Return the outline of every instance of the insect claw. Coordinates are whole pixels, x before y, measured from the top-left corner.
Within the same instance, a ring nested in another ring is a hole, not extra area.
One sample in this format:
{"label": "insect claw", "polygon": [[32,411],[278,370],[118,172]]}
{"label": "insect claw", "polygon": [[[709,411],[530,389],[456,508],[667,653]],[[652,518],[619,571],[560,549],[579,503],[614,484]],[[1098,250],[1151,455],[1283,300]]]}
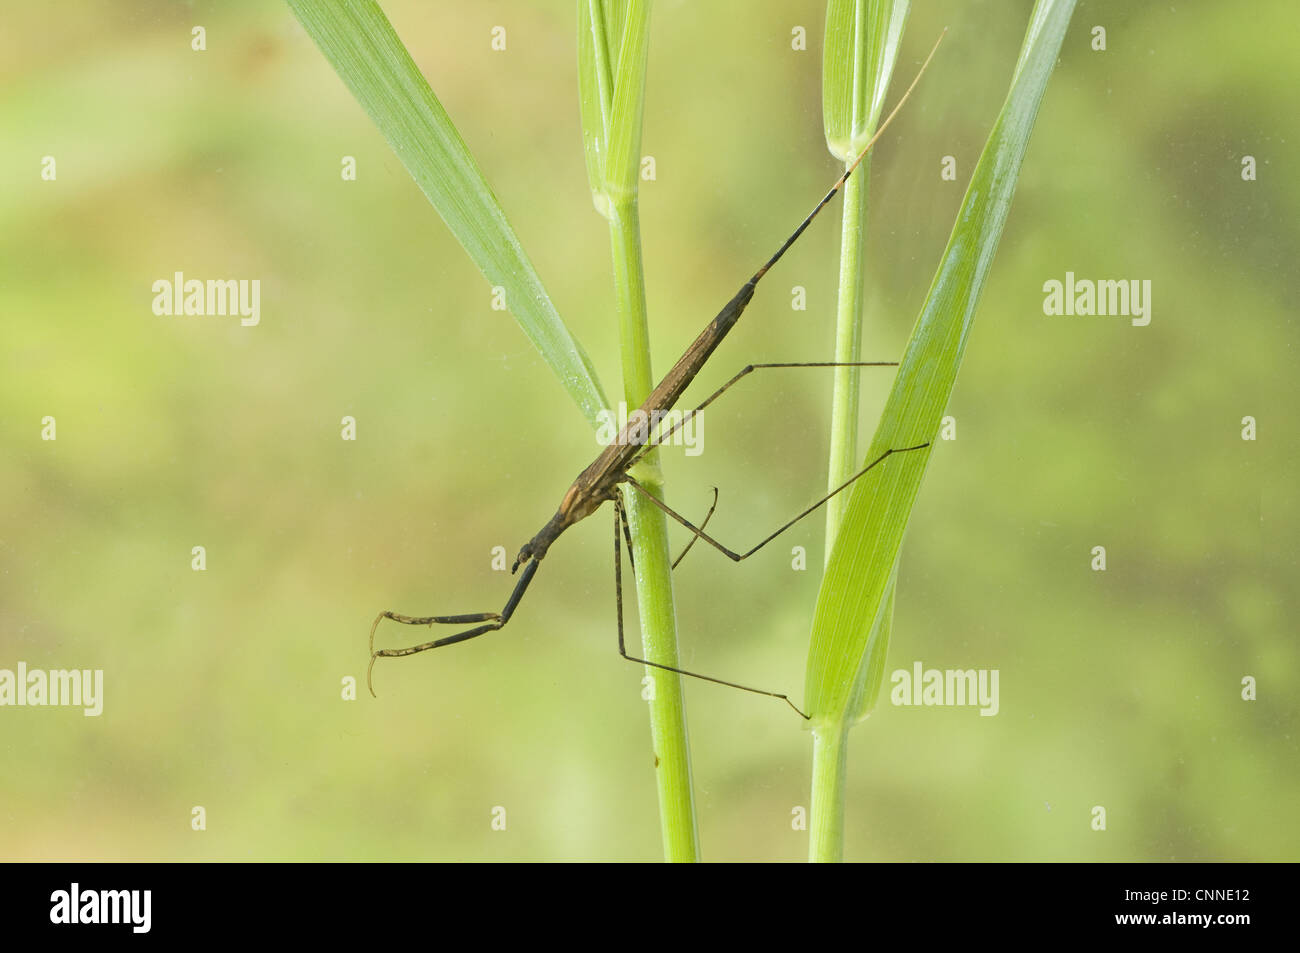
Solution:
{"label": "insect claw", "polygon": [[520,551],[516,557],[511,569],[511,574],[514,575],[520,567],[533,556],[531,544],[526,544]]}
{"label": "insect claw", "polygon": [[368,665],[366,678],[369,691],[372,697],[378,698],[373,688],[372,674],[375,661],[378,656],[374,649],[374,641],[377,628],[380,621],[386,617],[391,618],[392,614],[391,610],[385,610],[378,615],[374,621],[370,634],[369,641],[370,660]]}

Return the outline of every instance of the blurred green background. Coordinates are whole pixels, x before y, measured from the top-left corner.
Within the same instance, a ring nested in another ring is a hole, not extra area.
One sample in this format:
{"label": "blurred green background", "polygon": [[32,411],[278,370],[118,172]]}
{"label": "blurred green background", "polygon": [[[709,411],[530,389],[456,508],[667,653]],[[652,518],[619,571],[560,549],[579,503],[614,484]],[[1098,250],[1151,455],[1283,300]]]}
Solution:
{"label": "blurred green background", "polygon": [[[597,447],[591,431],[468,259],[284,5],[123,1],[12,6],[0,45],[0,664],[105,670],[104,715],[62,708],[0,708],[0,857],[7,859],[656,859],[662,854],[640,670],[616,655],[608,513],[558,543],[509,629],[469,644],[377,666],[378,698],[342,699],[344,678],[364,679],[368,625],[383,607],[415,614],[499,609],[511,581],[490,567],[493,546],[513,552],[540,527]],[[1084,3],[1078,7],[1042,111],[951,407],[959,435],[936,452],[905,544],[889,668],[998,668],[1002,710],[881,707],[851,735],[846,857],[865,860],[1295,860],[1300,853],[1297,693],[1297,259],[1300,255],[1295,3]],[[656,368],[660,373],[835,179],[820,129],[822,3],[660,3],[654,10],[644,142],[658,169],[641,198]],[[483,167],[568,324],[590,352],[609,395],[621,393],[607,233],[587,190],[578,118],[573,3],[387,1],[384,8]],[[930,75],[882,143],[872,169],[867,357],[896,357],[920,307],[971,170],[1009,84],[1031,3],[951,0],[914,9],[896,76],[908,80],[944,24],[951,31]],[[701,513],[718,485],[717,537],[747,547],[819,494],[824,481],[830,381],[811,370],[749,380],[707,417],[703,455],[665,454],[670,502]],[[783,704],[700,683],[686,686],[704,858],[796,861],[807,854],[790,812],[808,801],[810,738]],[[683,663],[697,670],[799,696],[822,548],[820,519],[740,567],[701,547],[675,573]],[[825,360],[832,353],[838,224],[821,220],[782,263],[693,392],[701,397],[749,361]],[[260,278],[262,321],[153,315],[151,283],[178,270],[191,278]],[[1153,320],[1043,316],[1043,282],[1077,276],[1152,280]],[[889,387],[882,371],[864,389],[869,420]],[[957,157],[958,182],[940,181],[942,156]],[[810,570],[791,571],[793,545],[807,547]],[[808,289],[808,311],[790,310],[792,286]],[[358,181],[340,179],[342,156],[357,157]],[[1090,50],[1092,26],[1107,27],[1107,51]],[[1107,546],[1108,571],[1089,569],[1095,545]],[[1244,415],[1258,419],[1258,441],[1239,438]],[[356,442],[339,439],[345,414],[359,422]],[[190,50],[192,26],[206,27],[207,51]],[[489,48],[494,25],[507,27],[507,51]],[[808,51],[791,50],[792,27],[807,28]],[[1107,808],[1107,831],[1090,829],[1093,805]],[[1245,154],[1258,159],[1258,181],[1240,178]],[[1240,699],[1246,675],[1258,679],[1258,701]],[[40,439],[44,416],[57,418],[57,441]],[[507,830],[490,829],[492,807],[506,807]],[[193,806],[207,809],[207,830],[191,831]],[[40,179],[45,155],[57,159],[57,181]],[[425,633],[390,627],[384,645]]]}

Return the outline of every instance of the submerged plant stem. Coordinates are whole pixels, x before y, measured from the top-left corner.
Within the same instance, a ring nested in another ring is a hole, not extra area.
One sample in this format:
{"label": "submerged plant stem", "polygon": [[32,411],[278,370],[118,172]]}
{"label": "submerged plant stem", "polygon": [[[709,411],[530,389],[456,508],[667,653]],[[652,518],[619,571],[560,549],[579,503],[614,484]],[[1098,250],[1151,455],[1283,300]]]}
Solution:
{"label": "submerged plant stem", "polygon": [[[646,667],[645,671],[654,689],[649,708],[665,857],[669,862],[691,862],[699,859],[699,847],[681,678],[674,673]],[[631,527],[635,566],[635,580],[642,634],[643,657],[673,667],[679,666],[667,527],[664,513],[630,487],[624,487],[624,499]],[[621,198],[612,203],[610,226],[626,400],[630,407],[639,406],[655,385],[650,360],[638,211],[635,198]],[[663,492],[656,450],[646,457],[649,474],[639,481],[661,500]]]}
{"label": "submerged plant stem", "polygon": [[848,727],[842,723],[827,725],[813,727],[813,778],[809,833],[809,862],[839,862],[843,858],[846,760],[845,755]]}
{"label": "submerged plant stem", "polygon": [[[841,364],[861,361],[863,268],[862,264],[870,161],[868,156],[844,185],[835,356],[834,361]],[[828,492],[842,486],[861,466],[857,451],[861,367],[839,367],[834,370],[830,449],[828,469]],[[827,503],[825,557],[829,560],[848,499],[847,494],[837,494]]]}

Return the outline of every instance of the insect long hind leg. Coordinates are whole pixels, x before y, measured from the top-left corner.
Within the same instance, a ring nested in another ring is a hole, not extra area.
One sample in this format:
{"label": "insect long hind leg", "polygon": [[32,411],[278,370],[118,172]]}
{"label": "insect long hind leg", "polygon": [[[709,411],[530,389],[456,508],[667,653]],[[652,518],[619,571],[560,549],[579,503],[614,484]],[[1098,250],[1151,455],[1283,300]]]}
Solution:
{"label": "insect long hind leg", "polygon": [[734,561],[739,562],[754,554],[801,520],[815,511],[836,495],[846,489],[893,454],[925,449],[931,445],[927,442],[914,446],[887,450],[848,480],[817,501],[780,527],[746,552],[742,553],[733,550],[718,541],[665,504],[643,487],[631,475],[624,475],[625,480],[644,495],[647,499],[673,519],[691,531],[694,535]]}
{"label": "insect long hind leg", "polygon": [[[782,700],[805,721],[810,717],[797,707],[786,694],[767,691],[637,657],[629,654],[626,649],[623,616],[621,561],[620,514],[616,512],[614,530],[616,606],[618,645],[619,653],[625,660],[676,674],[695,678],[752,693]],[[621,510],[622,504],[616,497],[616,510]]]}
{"label": "insect long hind leg", "polygon": [[[540,561],[534,560],[525,567],[506,604],[499,613],[490,612],[448,616],[413,617],[391,612],[382,612],[374,621],[370,635],[370,660],[367,672],[367,685],[373,697],[372,673],[376,659],[383,657],[402,657],[462,642],[502,628],[508,623],[540,565]],[[482,624],[460,633],[412,646],[394,649],[374,650],[374,639],[378,625],[384,618],[410,625],[459,624],[478,622]]]}
{"label": "insect long hind leg", "polygon": [[[869,362],[783,362],[750,364],[743,368],[719,388],[697,407],[684,413],[678,421],[668,428],[650,436],[643,447],[628,466],[633,466],[654,448],[660,446],[694,417],[719,398],[741,380],[758,370],[799,368],[898,367],[898,362],[873,361]],[[718,492],[715,486],[713,502],[703,521],[696,527],[670,510],[665,510],[693,532],[693,536],[670,566],[674,569],[682,561],[699,538],[707,538],[703,533],[717,506]],[[827,499],[835,495],[837,490],[828,495]],[[629,539],[628,550],[630,559],[631,547]],[[662,506],[656,498],[655,503]]]}

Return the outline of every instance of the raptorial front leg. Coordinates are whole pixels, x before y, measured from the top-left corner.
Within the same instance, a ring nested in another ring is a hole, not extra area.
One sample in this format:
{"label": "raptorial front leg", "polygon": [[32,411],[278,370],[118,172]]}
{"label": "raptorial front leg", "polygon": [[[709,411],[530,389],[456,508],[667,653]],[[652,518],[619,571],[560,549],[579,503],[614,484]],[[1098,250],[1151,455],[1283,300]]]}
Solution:
{"label": "raptorial front leg", "polygon": [[[373,667],[376,659],[383,657],[403,657],[432,649],[462,642],[504,627],[510,619],[528,586],[540,566],[540,561],[534,560],[525,567],[508,601],[501,611],[442,616],[413,617],[389,611],[379,613],[372,625],[369,642],[371,655],[367,673],[367,682],[371,695],[375,695],[372,680]],[[458,624],[483,623],[473,628],[450,636],[403,648],[374,650],[374,640],[379,623],[386,618],[402,624],[429,626],[441,624]]]}

